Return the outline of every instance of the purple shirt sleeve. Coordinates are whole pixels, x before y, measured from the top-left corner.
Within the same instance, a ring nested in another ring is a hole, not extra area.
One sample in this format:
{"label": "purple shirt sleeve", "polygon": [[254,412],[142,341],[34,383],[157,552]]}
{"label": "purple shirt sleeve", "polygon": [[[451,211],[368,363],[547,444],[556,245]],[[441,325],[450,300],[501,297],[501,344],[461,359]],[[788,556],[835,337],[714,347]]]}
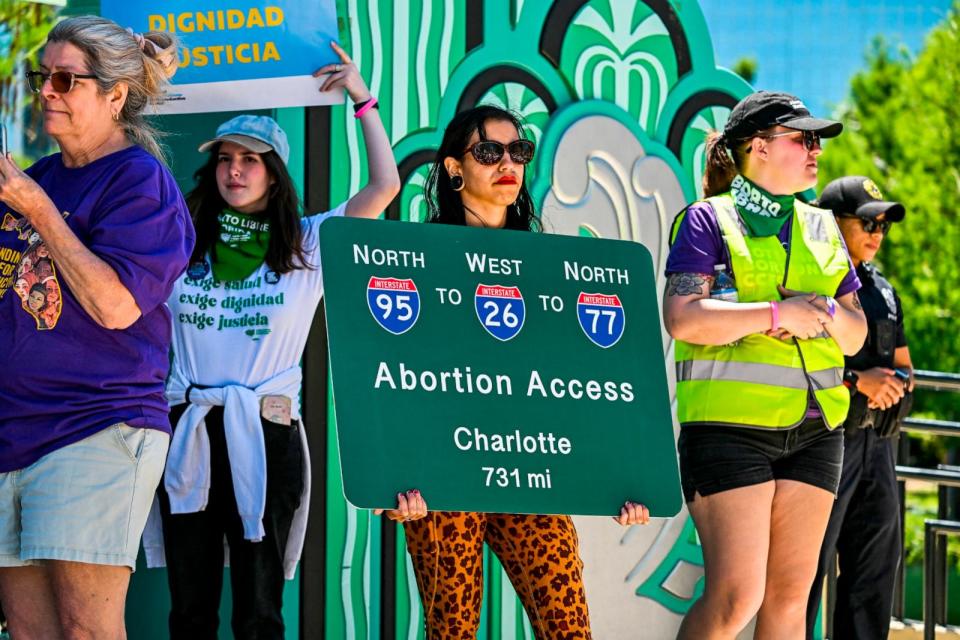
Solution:
{"label": "purple shirt sleeve", "polygon": [[146,159],[137,159],[118,173],[112,185],[104,191],[89,232],[87,247],[115,270],[121,282],[132,295],[145,316],[167,300],[175,280],[185,270],[194,245],[194,231],[184,200],[171,175],[157,162]]}
{"label": "purple shirt sleeve", "polygon": [[722,239],[716,218],[709,204],[701,201],[688,206],[667,259],[666,274],[683,273],[695,273],[712,275],[716,264],[728,264],[727,251]]}
{"label": "purple shirt sleeve", "polygon": [[834,297],[838,298],[858,290],[863,286],[857,275],[851,260],[849,258],[849,253],[842,235],[840,237],[845,252],[848,256],[848,263],[849,267],[848,271],[841,282]]}

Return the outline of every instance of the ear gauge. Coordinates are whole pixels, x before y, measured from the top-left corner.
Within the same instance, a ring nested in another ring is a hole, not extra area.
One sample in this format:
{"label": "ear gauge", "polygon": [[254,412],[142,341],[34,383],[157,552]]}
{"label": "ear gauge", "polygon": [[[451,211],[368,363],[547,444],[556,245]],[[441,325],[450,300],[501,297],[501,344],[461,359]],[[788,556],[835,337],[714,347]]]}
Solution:
{"label": "ear gauge", "polygon": [[461,175],[455,175],[450,177],[450,187],[455,191],[461,191],[464,187],[464,181]]}

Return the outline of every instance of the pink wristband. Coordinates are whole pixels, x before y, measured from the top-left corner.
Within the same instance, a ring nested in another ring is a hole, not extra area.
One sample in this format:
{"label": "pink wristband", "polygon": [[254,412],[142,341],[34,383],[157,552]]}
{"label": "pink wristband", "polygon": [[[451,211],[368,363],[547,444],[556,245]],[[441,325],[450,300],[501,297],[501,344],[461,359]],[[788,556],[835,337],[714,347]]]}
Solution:
{"label": "pink wristband", "polygon": [[777,301],[770,301],[771,321],[771,331],[775,331],[779,329],[779,310]]}
{"label": "pink wristband", "polygon": [[354,115],[354,117],[359,119],[361,117],[378,103],[377,97],[371,97]]}

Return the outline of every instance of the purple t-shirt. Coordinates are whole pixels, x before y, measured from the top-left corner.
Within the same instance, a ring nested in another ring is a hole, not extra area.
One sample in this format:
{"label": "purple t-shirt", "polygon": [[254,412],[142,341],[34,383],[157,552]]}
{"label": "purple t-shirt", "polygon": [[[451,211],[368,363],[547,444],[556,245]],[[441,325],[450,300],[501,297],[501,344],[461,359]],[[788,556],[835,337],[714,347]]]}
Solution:
{"label": "purple t-shirt", "polygon": [[47,454],[119,422],[170,432],[163,390],[169,364],[171,318],[165,303],[174,281],[186,267],[194,242],[194,232],[185,202],[170,172],[142,148],[134,146],[104,157],[80,168],[65,168],[59,153],[44,158],[26,171],[51,197],[69,226],[85,246],[112,267],[136,301],[143,315],[125,331],[101,328],[80,305],[41,238],[19,214],[0,204],[0,357],[6,371],[0,379],[0,473],[23,468]]}
{"label": "purple t-shirt", "polygon": [[[697,202],[688,207],[668,256],[665,274],[683,273],[714,274],[716,264],[725,264],[728,272],[734,275],[729,255],[715,214],[711,206],[705,202]],[[834,297],[838,298],[858,290],[862,286],[851,262],[849,269],[838,287]],[[791,225],[789,221],[784,223],[778,235],[782,243],[787,243]]]}

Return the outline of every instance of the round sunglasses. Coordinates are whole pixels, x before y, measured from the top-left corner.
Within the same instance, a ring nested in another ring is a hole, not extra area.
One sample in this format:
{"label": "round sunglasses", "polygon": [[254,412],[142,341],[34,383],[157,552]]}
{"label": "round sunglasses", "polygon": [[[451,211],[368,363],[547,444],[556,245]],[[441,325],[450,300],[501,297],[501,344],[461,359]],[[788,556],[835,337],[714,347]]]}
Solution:
{"label": "round sunglasses", "polygon": [[480,141],[467,148],[465,153],[469,152],[479,164],[490,166],[497,164],[502,160],[504,153],[508,153],[513,162],[522,165],[526,165],[532,161],[535,150],[534,142],[524,139],[519,139],[505,145],[499,142],[488,140]]}
{"label": "round sunglasses", "polygon": [[842,218],[854,218],[859,220],[865,233],[872,234],[878,230],[884,235],[888,233],[893,223],[887,220],[880,221],[873,218],[867,218],[854,215],[841,215]]}
{"label": "round sunglasses", "polygon": [[50,73],[46,73],[39,71],[29,71],[25,74],[30,88],[33,93],[40,93],[45,82],[49,78],[54,91],[58,93],[67,93],[74,88],[76,79],[97,79],[97,75],[87,74],[79,74],[67,71],[58,71]]}

